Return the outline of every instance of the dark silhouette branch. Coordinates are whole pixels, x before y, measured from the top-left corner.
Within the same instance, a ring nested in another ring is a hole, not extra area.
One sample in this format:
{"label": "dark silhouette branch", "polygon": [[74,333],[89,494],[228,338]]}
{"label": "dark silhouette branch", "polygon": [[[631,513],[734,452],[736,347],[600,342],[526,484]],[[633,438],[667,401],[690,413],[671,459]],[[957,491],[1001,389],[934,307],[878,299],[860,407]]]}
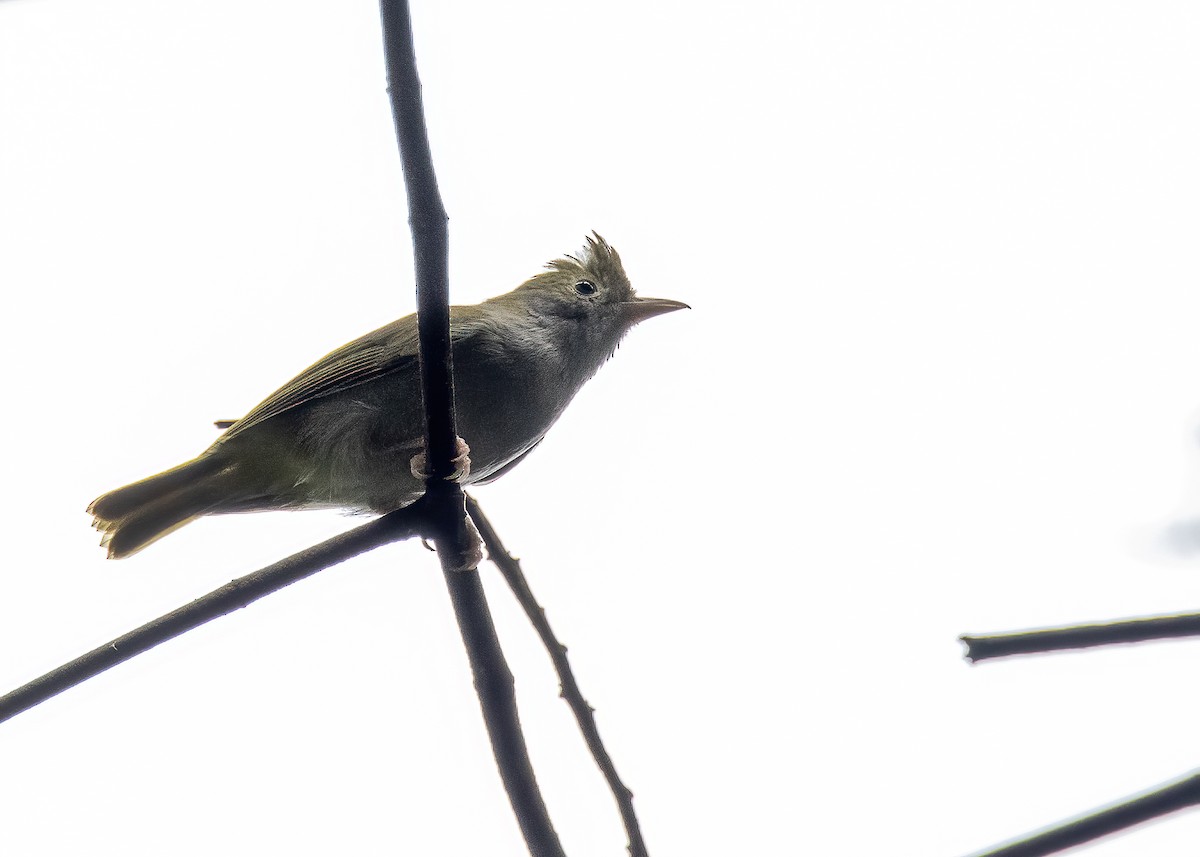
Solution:
{"label": "dark silhouette branch", "polygon": [[0,721],[6,720],[110,668],[209,621],[234,611],[325,568],[382,545],[422,534],[428,527],[427,504],[419,500],[414,504],[386,515],[229,583],[34,680],[0,698]]}
{"label": "dark silhouette branch", "polygon": [[512,677],[502,653],[476,567],[467,558],[478,551],[478,540],[467,522],[461,488],[447,479],[454,471],[457,452],[448,297],[448,220],[439,191],[427,135],[408,6],[406,0],[382,0],[381,7],[389,92],[406,183],[416,273],[421,374],[426,419],[427,481],[426,497],[435,508],[436,542],[451,601],[468,655],[481,708],[501,777],[529,850],[536,857],[557,857],[564,854],[538,788],[519,722]]}
{"label": "dark silhouette branch", "polygon": [[1002,657],[1119,644],[1124,644],[1200,635],[1200,614],[1193,613],[1123,620],[1111,622],[985,635],[964,635],[959,638],[966,646],[964,657],[973,662]]}
{"label": "dark silhouette branch", "polygon": [[978,852],[970,857],[1040,857],[1058,852],[1137,825],[1182,809],[1200,804],[1200,773],[1192,773],[1184,778],[1139,796],[1034,835],[984,852]]}
{"label": "dark silhouette branch", "polygon": [[466,499],[467,511],[480,533],[487,548],[489,558],[499,569],[539,635],[559,677],[561,694],[572,710],[594,760],[602,772],[617,803],[628,838],[628,851],[632,857],[647,857],[648,853],[633,804],[633,793],[621,780],[600,736],[594,715],[594,710],[584,697],[574,677],[567,655],[567,647],[558,640],[524,576],[519,561],[508,552],[477,502],[468,495]]}
{"label": "dark silhouette branch", "polygon": [[452,603],[467,653],[497,766],[515,815],[531,854],[535,857],[565,857],[538,787],[519,720],[512,675],[502,653],[477,569],[465,572],[452,569],[442,562]]}
{"label": "dark silhouette branch", "polygon": [[407,194],[417,289],[417,310],[422,388],[427,422],[427,460],[431,480],[446,480],[455,470],[451,461],[456,455],[456,431],[453,394],[449,312],[448,218],[439,190],[429,144],[407,3],[396,0],[382,0],[381,7],[388,86]]}

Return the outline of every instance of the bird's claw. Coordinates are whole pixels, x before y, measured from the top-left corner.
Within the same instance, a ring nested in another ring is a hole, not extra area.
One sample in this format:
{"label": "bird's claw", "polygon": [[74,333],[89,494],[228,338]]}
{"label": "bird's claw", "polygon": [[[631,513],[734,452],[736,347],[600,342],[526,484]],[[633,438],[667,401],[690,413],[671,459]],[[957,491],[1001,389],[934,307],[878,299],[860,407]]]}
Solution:
{"label": "bird's claw", "polygon": [[464,519],[465,525],[465,541],[464,548],[461,553],[462,564],[456,563],[451,570],[461,572],[471,571],[477,568],[484,559],[482,539],[473,521],[468,517]]}
{"label": "bird's claw", "polygon": [[[456,455],[451,461],[455,469],[446,479],[460,484],[466,481],[470,473],[470,448],[461,437],[456,437]],[[423,451],[413,456],[410,461],[410,469],[413,476],[421,481],[426,481],[430,476],[427,467],[427,454]]]}

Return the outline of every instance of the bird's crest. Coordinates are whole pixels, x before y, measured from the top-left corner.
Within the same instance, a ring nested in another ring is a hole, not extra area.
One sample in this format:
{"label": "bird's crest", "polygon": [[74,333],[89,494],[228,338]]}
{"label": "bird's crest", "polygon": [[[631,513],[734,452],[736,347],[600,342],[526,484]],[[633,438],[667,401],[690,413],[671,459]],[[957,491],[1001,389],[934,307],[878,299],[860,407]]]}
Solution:
{"label": "bird's crest", "polygon": [[577,255],[568,255],[563,258],[552,260],[546,267],[552,271],[593,278],[607,285],[609,289],[617,292],[626,291],[633,292],[618,253],[597,232],[593,232]]}

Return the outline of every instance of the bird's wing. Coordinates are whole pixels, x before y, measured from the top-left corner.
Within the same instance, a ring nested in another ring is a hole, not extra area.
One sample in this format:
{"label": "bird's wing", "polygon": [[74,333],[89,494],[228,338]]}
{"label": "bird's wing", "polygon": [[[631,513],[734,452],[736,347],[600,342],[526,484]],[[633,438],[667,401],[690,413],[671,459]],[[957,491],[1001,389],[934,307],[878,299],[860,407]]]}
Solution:
{"label": "bird's wing", "polygon": [[417,359],[417,330],[415,316],[407,316],[382,327],[328,354],[273,393],[241,419],[232,424],[222,439],[227,439],[303,404],[341,392],[416,365]]}

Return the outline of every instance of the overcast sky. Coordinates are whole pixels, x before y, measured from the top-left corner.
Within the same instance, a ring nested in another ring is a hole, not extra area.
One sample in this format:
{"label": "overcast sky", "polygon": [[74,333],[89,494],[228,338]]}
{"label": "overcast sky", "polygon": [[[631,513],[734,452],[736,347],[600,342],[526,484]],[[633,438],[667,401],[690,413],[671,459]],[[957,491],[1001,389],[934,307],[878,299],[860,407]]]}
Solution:
{"label": "overcast sky", "polygon": [[[620,771],[633,790],[653,855],[962,855],[1173,778],[1199,765],[1195,641],[968,666],[957,634],[1188,610],[1200,607],[1200,53],[1200,7],[1190,2],[417,3],[413,15],[435,158],[451,219],[452,299],[467,304],[510,289],[597,230],[619,249],[638,291],[694,306],[637,327],[527,462],[475,494],[524,568],[564,641]],[[214,587],[358,523],[337,513],[275,513],[203,520],[121,563],[106,561],[83,510],[95,495],[195,456],[217,437],[212,420],[236,417],[323,353],[413,308],[410,238],[382,66],[377,6],[370,2],[6,0],[0,3],[0,347],[6,366],[5,560],[0,581],[0,690],[7,690]],[[1,847],[10,854],[524,854],[489,751],[436,559],[413,543],[358,558],[151,652],[0,726]],[[492,569],[484,570],[546,799],[572,857],[624,854],[618,816],[583,748],[545,657]],[[1094,845],[1088,857],[1194,856],[1200,813]]]}

